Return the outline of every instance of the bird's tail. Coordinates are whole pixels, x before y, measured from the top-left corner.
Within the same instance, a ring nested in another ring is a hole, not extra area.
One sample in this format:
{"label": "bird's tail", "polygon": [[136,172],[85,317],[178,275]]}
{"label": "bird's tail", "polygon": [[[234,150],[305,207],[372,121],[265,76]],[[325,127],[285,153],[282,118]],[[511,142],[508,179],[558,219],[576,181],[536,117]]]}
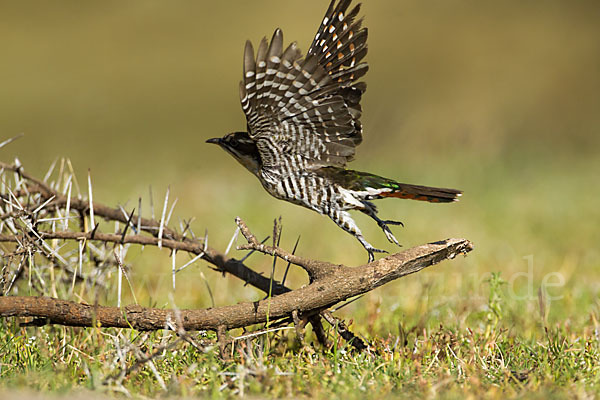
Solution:
{"label": "bird's tail", "polygon": [[393,182],[386,185],[388,190],[382,190],[378,195],[384,198],[388,197],[426,201],[434,203],[443,203],[457,201],[462,194],[462,191],[453,189],[431,187]]}
{"label": "bird's tail", "polygon": [[446,203],[456,201],[462,195],[462,191],[453,189],[432,187],[400,183],[390,179],[379,176],[373,174],[336,167],[324,167],[317,170],[319,175],[349,190],[364,193],[367,200],[390,197],[409,199],[439,203]]}

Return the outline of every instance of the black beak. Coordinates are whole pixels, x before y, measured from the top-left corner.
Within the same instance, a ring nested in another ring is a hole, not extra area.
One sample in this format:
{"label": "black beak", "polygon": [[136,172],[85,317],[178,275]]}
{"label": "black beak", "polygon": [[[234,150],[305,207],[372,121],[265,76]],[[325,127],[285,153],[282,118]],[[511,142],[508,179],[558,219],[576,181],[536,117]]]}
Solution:
{"label": "black beak", "polygon": [[207,140],[206,139],[206,143],[216,144],[220,144],[221,142],[221,138],[212,138]]}

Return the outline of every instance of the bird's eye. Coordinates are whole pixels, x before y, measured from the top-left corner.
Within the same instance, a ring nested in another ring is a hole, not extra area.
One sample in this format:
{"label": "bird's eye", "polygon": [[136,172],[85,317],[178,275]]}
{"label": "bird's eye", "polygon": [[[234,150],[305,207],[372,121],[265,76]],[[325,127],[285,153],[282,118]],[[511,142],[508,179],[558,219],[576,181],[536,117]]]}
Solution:
{"label": "bird's eye", "polygon": [[236,148],[234,147],[238,147],[239,143],[237,139],[235,138],[231,138],[229,141],[230,146]]}

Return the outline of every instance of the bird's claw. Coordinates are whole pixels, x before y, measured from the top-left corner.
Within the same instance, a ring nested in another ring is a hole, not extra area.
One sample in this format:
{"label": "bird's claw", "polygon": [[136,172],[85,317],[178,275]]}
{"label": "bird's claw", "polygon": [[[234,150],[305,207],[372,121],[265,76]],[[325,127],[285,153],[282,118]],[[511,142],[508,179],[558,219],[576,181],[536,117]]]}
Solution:
{"label": "bird's claw", "polygon": [[388,252],[384,250],[375,248],[373,247],[366,247],[366,249],[368,253],[368,263],[370,263],[374,261],[374,253],[385,253],[387,254]]}
{"label": "bird's claw", "polygon": [[384,223],[382,224],[399,225],[403,227],[405,227],[404,226],[403,222],[399,221],[390,220],[381,221]]}
{"label": "bird's claw", "polygon": [[389,242],[393,243],[401,247],[400,243],[398,241],[393,234],[390,229],[387,225],[389,224],[394,225],[400,225],[404,227],[403,223],[399,221],[393,221],[387,220],[385,221],[378,221],[378,224],[382,230],[383,230],[385,235]]}

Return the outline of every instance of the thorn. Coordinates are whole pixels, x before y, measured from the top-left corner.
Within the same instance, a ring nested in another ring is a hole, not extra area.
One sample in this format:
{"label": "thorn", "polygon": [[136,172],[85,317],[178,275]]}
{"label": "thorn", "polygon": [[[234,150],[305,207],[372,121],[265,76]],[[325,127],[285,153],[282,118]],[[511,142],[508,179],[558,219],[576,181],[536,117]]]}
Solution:
{"label": "thorn", "polygon": [[93,240],[96,232],[99,226],[99,224],[96,224],[93,229],[90,236],[90,240]]}
{"label": "thorn", "polygon": [[193,217],[187,220],[183,220],[183,221],[185,224],[185,226],[181,228],[182,232],[181,236],[182,234],[183,239],[185,239],[185,235],[189,229],[190,233],[194,239],[194,236],[192,230],[191,232],[190,226],[191,222],[196,218]]}
{"label": "thorn", "polygon": [[[291,266],[291,262],[288,262],[284,275],[282,279],[281,285],[284,286],[290,266]],[[295,255],[295,252],[299,243],[300,237],[300,235],[299,235],[294,246],[292,253],[292,255]]]}
{"label": "thorn", "polygon": [[184,265],[176,270],[176,274],[177,273],[186,268],[201,258],[206,254],[202,251],[202,252],[193,258]]}
{"label": "thorn", "polygon": [[[131,223],[135,210],[136,209],[133,209],[129,216],[122,234],[121,239],[121,244],[125,243],[124,242],[127,231]],[[135,230],[135,227],[132,226],[134,230]]]}
{"label": "thorn", "polygon": [[163,206],[163,208],[160,222],[158,236],[158,248],[162,250],[162,238],[166,213],[166,211],[168,203],[169,194],[170,190],[170,186],[168,186],[167,189]]}
{"label": "thorn", "polygon": [[141,232],[141,228],[142,210],[142,197],[140,196],[138,200],[138,210],[137,229],[137,233],[139,233]]}
{"label": "thorn", "polygon": [[333,313],[350,304],[360,299],[366,295],[364,294],[360,295],[359,295],[354,298],[350,300],[331,310],[331,313]]}
{"label": "thorn", "polygon": [[90,215],[90,223],[92,230],[95,230],[94,212],[93,203],[93,198],[92,189],[91,178],[90,169],[88,169],[88,196]]}
{"label": "thorn", "polygon": [[215,307],[215,303],[212,291],[208,282],[208,281],[202,271],[200,274],[200,275],[204,282],[209,293],[210,299],[211,299],[211,303],[213,308]]}
{"label": "thorn", "polygon": [[169,211],[168,215],[165,222],[165,226],[168,226],[169,222],[173,212],[174,208],[178,201],[178,198],[176,198],[172,204]]}
{"label": "thorn", "polygon": [[[117,250],[116,246],[113,251],[114,253],[115,258],[117,262],[118,273],[117,292],[118,292],[117,307],[120,308],[121,306],[122,282],[122,278],[123,272],[121,267],[122,263],[121,256]],[[119,245],[120,250],[122,249],[122,245]]]}
{"label": "thorn", "polygon": [[33,210],[32,214],[36,214],[40,211],[57,196],[53,195],[42,204],[39,206],[34,210]]}
{"label": "thorn", "polygon": [[44,177],[43,181],[46,182],[47,182],[55,168],[56,164],[58,161],[58,156],[52,163],[49,168],[49,169]]}
{"label": "thorn", "polygon": [[62,190],[62,194],[65,195],[68,189],[68,187],[71,183],[73,178],[73,175],[69,175],[66,181]]}
{"label": "thorn", "polygon": [[78,241],[78,245],[79,255],[78,259],[79,269],[80,275],[82,272],[82,265],[83,259],[82,261],[83,255],[83,251],[84,243],[85,239]]}
{"label": "thorn", "polygon": [[61,158],[60,159],[60,166],[57,172],[57,178],[54,182],[53,180],[50,184],[50,187],[53,189],[59,190],[60,184],[62,181],[64,174],[65,162],[65,158],[63,157]]}
{"label": "thorn", "polygon": [[64,230],[68,232],[69,217],[71,198],[72,185],[72,181],[70,178],[67,191],[67,198],[65,210],[65,215]]}
{"label": "thorn", "polygon": [[73,178],[73,182],[77,191],[78,195],[78,198],[81,198],[81,192],[76,175],[75,174],[74,169],[72,165],[71,161],[68,157],[66,160],[66,163]]}
{"label": "thorn", "polygon": [[172,281],[173,291],[175,291],[176,285],[176,277],[175,279],[176,273],[176,252],[177,252],[174,248],[171,253],[172,261]]}
{"label": "thorn", "polygon": [[[276,219],[274,225],[274,230],[273,245],[278,248],[280,244],[281,234],[282,230],[281,221],[281,215],[278,222]],[[272,290],[274,279],[276,265],[278,257],[274,253],[273,258],[272,270],[271,272],[269,286],[269,292],[265,298],[270,298],[272,295]],[[277,235],[277,239],[275,244],[275,235]]]}
{"label": "thorn", "polygon": [[236,230],[235,230],[233,235],[229,242],[224,254],[225,255],[227,255],[229,252],[234,242],[237,238],[239,234],[240,230],[239,227],[236,227]]}

